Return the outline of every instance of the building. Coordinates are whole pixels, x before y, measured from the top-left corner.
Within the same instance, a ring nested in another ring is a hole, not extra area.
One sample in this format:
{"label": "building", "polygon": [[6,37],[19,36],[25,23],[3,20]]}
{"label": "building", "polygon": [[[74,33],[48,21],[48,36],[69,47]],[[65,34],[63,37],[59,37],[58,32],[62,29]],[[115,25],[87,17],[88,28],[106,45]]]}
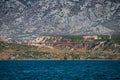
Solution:
{"label": "building", "polygon": [[84,39],[99,39],[99,38],[96,34],[95,36],[91,35],[92,36],[83,36]]}

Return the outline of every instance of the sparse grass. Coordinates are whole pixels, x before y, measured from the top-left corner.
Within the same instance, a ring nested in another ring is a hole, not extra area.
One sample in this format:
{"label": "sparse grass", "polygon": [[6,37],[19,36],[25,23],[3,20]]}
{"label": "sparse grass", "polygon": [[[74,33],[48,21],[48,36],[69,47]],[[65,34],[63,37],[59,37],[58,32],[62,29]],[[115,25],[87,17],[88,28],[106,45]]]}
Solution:
{"label": "sparse grass", "polygon": [[[109,50],[110,51],[104,50],[106,51],[96,50],[97,51],[93,50],[94,51],[90,50],[85,51],[79,50],[75,50],[77,51],[71,50],[67,50],[55,49],[51,49],[46,47],[42,47],[30,46],[17,44],[13,43],[9,43],[0,41],[0,58],[1,60],[12,59],[20,60],[31,59],[50,59],[65,60],[63,59],[72,60],[87,59],[120,59],[120,52],[113,51]],[[109,47],[108,45],[107,47]]]}

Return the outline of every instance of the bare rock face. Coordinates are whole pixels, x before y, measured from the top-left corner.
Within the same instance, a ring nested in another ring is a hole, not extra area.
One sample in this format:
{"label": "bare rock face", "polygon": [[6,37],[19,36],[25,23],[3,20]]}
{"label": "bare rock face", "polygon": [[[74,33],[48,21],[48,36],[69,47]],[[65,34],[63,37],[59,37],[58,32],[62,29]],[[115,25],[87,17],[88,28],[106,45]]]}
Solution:
{"label": "bare rock face", "polygon": [[118,0],[4,0],[0,1],[2,8],[0,8],[1,11],[0,16],[0,37],[10,37],[16,40],[29,40],[33,38],[38,37],[42,35],[92,35],[116,34],[120,34],[120,1]]}

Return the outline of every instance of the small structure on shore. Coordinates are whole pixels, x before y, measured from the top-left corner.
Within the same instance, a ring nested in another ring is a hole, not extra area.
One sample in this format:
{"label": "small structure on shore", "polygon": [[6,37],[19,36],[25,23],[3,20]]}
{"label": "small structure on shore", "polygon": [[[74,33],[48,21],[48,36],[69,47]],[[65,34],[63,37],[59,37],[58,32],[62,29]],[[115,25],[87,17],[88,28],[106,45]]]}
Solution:
{"label": "small structure on shore", "polygon": [[95,36],[91,35],[92,36],[83,36],[84,39],[99,39],[99,38],[96,34]]}

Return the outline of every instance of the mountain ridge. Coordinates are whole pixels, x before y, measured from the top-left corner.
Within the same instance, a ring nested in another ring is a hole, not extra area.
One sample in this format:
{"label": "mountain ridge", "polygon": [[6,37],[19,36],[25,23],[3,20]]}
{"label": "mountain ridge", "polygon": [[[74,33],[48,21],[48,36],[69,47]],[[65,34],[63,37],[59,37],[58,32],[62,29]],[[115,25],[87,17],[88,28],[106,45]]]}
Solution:
{"label": "mountain ridge", "polygon": [[68,0],[34,0],[36,1],[28,0],[17,0],[19,1],[13,0],[9,0],[5,1],[3,0],[5,6],[11,11],[3,11],[7,14],[2,14],[0,16],[2,15],[2,17],[0,20],[0,25],[1,23],[0,29],[1,27],[0,33],[0,37],[3,38],[5,37],[6,38],[10,37],[16,40],[30,40],[37,37],[45,35],[97,35],[116,34],[120,34],[120,1],[118,0],[113,1],[113,0]]}

